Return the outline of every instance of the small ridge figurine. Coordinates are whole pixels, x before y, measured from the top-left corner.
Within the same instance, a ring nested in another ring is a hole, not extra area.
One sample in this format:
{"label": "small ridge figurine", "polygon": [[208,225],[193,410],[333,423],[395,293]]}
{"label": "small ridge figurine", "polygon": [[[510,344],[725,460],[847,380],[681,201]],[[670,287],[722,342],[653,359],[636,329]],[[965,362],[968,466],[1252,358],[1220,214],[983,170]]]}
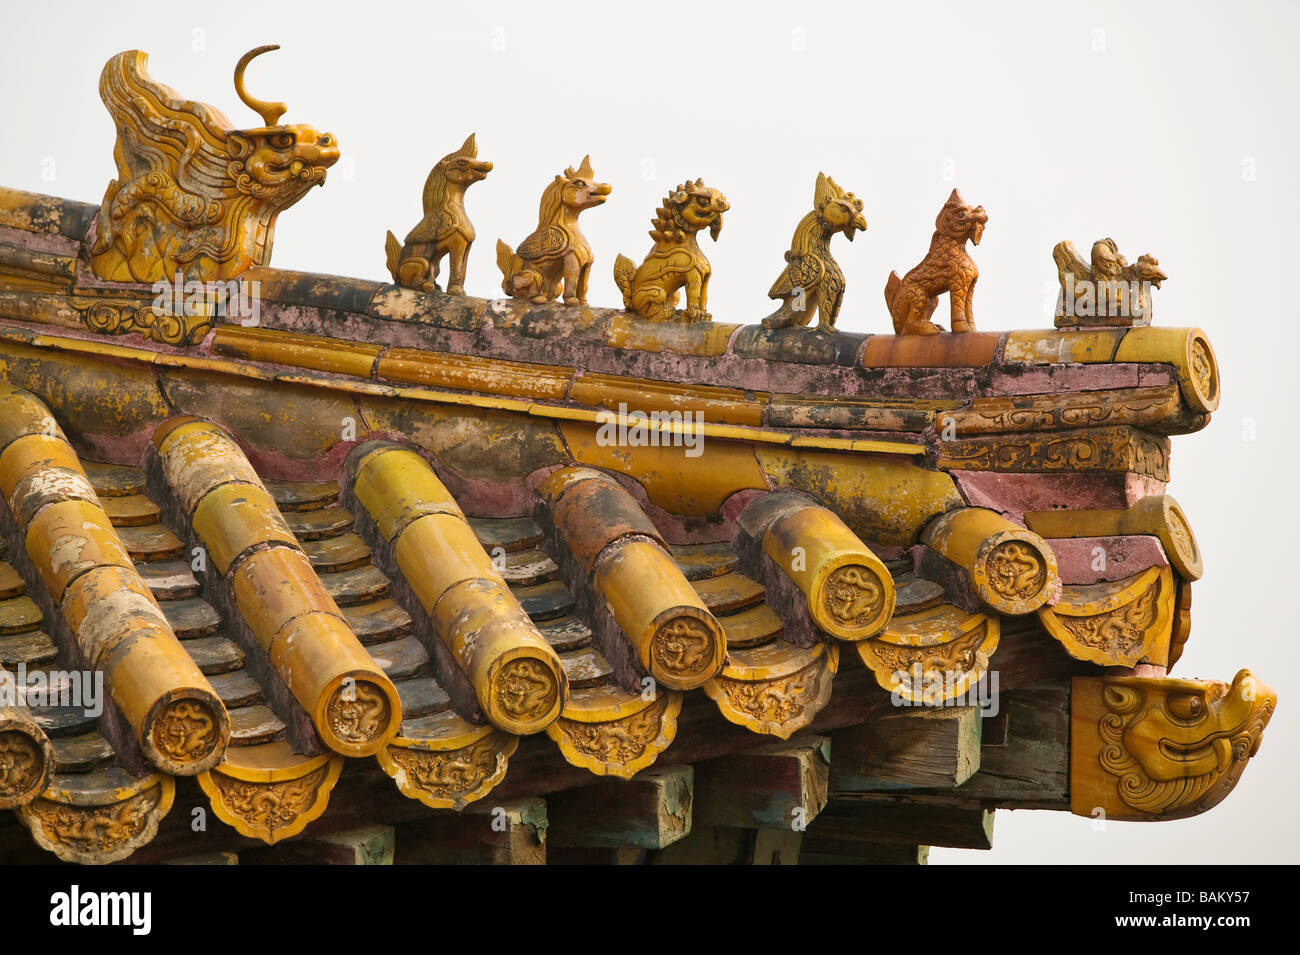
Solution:
{"label": "small ridge figurine", "polygon": [[477,160],[476,135],[470,134],[460,149],[442,158],[429,173],[424,186],[422,200],[424,216],[400,245],[392,232],[388,232],[385,246],[387,267],[396,283],[419,291],[436,291],[439,263],[444,256],[449,257],[448,294],[463,295],[468,254],[475,238],[475,231],[464,209],[464,194],[469,186],[485,178],[494,166],[491,162]]}
{"label": "small ridge figurine", "polygon": [[675,319],[679,291],[685,286],[687,304],[681,318],[687,322],[709,321],[711,317],[707,310],[707,287],[711,272],[710,264],[698,246],[695,234],[706,228],[716,242],[729,206],[724,194],[698,180],[678,185],[663,201],[652,221],[651,237],[655,243],[639,269],[624,255],[618,255],[614,268],[615,281],[623,296],[626,309],[652,321],[667,321]]}
{"label": "small ridge figurine", "polygon": [[1053,248],[1053,258],[1057,266],[1062,291],[1057,304],[1055,323],[1057,327],[1078,326],[1131,326],[1152,324],[1151,290],[1168,278],[1160,269],[1156,258],[1148,254],[1142,254],[1134,265],[1129,264],[1112,238],[1105,238],[1093,243],[1090,265],[1084,261],[1070,241],[1062,241]]}
{"label": "small ridge figurine", "polygon": [[538,227],[514,251],[500,239],[497,243],[497,262],[503,274],[502,288],[507,295],[540,304],[552,301],[562,293],[565,305],[587,304],[587,290],[593,254],[578,225],[578,217],[582,211],[604,203],[612,191],[610,184],[595,182],[589,155],[585,156],[578,170],[568,167],[548,185],[541,198]]}
{"label": "small ridge figurine", "polygon": [[938,296],[945,292],[949,293],[951,312],[950,324],[952,333],[975,331],[972,302],[978,269],[964,247],[968,240],[978,245],[988,218],[983,208],[967,206],[958,191],[954,189],[936,219],[936,227],[927,256],[900,281],[896,272],[891,272],[884,293],[897,335],[927,335],[941,333],[943,328],[929,320],[938,305]]}
{"label": "small ridge figurine", "polygon": [[844,294],[846,279],[831,253],[829,245],[832,235],[840,231],[851,242],[856,232],[868,229],[862,200],[844,190],[823,172],[818,174],[814,195],[814,209],[802,218],[795,230],[790,250],[785,253],[786,267],[768,292],[769,298],[782,300],[781,306],[770,316],[762,320],[762,326],[772,329],[808,325],[814,313],[818,316],[818,332],[833,332]]}

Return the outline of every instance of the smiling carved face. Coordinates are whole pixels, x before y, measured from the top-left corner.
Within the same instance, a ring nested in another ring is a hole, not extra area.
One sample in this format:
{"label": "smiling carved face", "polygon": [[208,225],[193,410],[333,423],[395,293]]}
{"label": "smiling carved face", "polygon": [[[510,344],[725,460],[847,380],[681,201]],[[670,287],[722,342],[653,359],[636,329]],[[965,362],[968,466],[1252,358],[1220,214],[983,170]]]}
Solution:
{"label": "smiling carved face", "polygon": [[695,184],[687,184],[673,196],[674,202],[678,206],[680,217],[692,232],[708,229],[711,237],[716,241],[722,227],[723,215],[730,208],[727,199],[719,190],[707,187],[697,180]]}
{"label": "smiling carved face", "polygon": [[326,178],[326,170],[338,160],[340,155],[337,139],[331,133],[320,133],[313,127],[305,125],[291,125],[251,131],[231,133],[228,141],[232,157],[237,162],[241,161],[249,180],[236,176],[238,186],[265,200],[286,205],[295,200],[311,186],[322,185]]}
{"label": "smiling carved face", "polygon": [[1276,692],[1243,669],[1230,683],[1160,677],[1075,677],[1071,684],[1071,811],[1095,817],[1098,809],[1113,819],[1176,819],[1198,814],[1216,805],[1230,793],[1251,757],[1255,755],[1277,702]]}

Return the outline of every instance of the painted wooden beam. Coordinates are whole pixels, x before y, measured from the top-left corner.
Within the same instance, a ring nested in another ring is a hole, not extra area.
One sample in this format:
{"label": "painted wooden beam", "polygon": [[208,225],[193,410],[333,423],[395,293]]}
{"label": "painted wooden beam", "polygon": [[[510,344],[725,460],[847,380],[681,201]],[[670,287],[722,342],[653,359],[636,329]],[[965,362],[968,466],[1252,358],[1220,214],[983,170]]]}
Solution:
{"label": "painted wooden beam", "polygon": [[240,864],[239,854],[230,850],[179,857],[163,861],[158,864],[167,865],[223,866],[231,866]]}
{"label": "painted wooden beam", "polygon": [[862,842],[899,845],[914,845],[923,840],[930,845],[974,849],[991,849],[994,811],[975,807],[957,807],[940,799],[930,801],[918,796],[859,795],[834,798],[805,834],[805,844],[816,846],[828,839],[851,845]]}
{"label": "painted wooden beam", "polygon": [[733,827],[694,825],[690,834],[662,850],[648,852],[646,863],[652,865],[747,865],[752,857],[754,835],[752,831]]}
{"label": "painted wooden beam", "polygon": [[981,717],[978,707],[900,708],[869,722],[832,733],[831,792],[865,792],[961,786],[980,768]]}
{"label": "painted wooden beam", "polygon": [[371,826],[363,828],[338,832],[287,842],[276,846],[252,848],[239,852],[239,863],[246,865],[305,864],[330,865],[393,865],[395,852],[395,828],[390,826]]}
{"label": "painted wooden beam", "polygon": [[804,735],[789,742],[767,746],[702,762],[696,766],[694,815],[699,824],[752,829],[800,830],[816,817],[826,803],[829,779],[831,744],[827,737]]}
{"label": "painted wooden beam", "polygon": [[803,838],[802,832],[787,829],[759,829],[754,834],[752,865],[798,865]]}
{"label": "painted wooden beam", "polygon": [[546,863],[546,851],[548,820],[546,802],[540,799],[524,799],[498,803],[490,799],[473,805],[460,813],[442,812],[430,819],[397,826],[396,864],[461,864],[542,865]]}
{"label": "painted wooden beam", "polygon": [[929,845],[907,845],[858,842],[848,845],[829,839],[812,838],[805,836],[799,862],[804,865],[928,865]]}
{"label": "painted wooden beam", "polygon": [[959,798],[1014,808],[1068,809],[1070,700],[1068,680],[1057,683],[1030,687],[1000,695],[998,715],[983,721],[979,770],[950,795]]}
{"label": "painted wooden beam", "polygon": [[547,801],[547,840],[550,848],[660,849],[681,839],[691,831],[694,771],[690,766],[652,766],[628,780],[608,777],[592,785],[555,795]]}

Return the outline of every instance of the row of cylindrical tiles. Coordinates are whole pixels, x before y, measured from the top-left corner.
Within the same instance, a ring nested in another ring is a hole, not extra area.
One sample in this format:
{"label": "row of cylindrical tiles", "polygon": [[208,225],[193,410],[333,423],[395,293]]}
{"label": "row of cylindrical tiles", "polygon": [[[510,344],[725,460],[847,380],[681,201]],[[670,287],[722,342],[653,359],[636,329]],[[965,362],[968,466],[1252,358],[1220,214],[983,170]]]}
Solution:
{"label": "row of cylindrical tiles", "polygon": [[277,506],[234,439],[220,426],[196,419],[174,419],[155,430],[154,440],[165,476],[216,571],[233,590],[234,603],[255,640],[267,654],[271,666],[310,717],[323,742],[333,751],[350,756],[370,756],[396,735],[402,715],[397,689],[366,651],[315,572]]}
{"label": "row of cylindrical tiles", "polygon": [[[226,711],[182,648],[114,532],[68,442],[40,400],[13,388],[6,394],[0,482],[33,560],[90,663],[108,671],[113,693],[152,763],[170,773],[197,773],[218,762],[230,735]],[[402,711],[396,690],[358,642],[240,447],[224,429],[208,421],[181,418],[165,423],[153,436],[165,478],[253,635],[331,750],[353,756],[374,753],[397,733]],[[453,498],[422,455],[391,442],[372,442],[352,454],[348,468],[357,500],[370,516],[439,636],[469,678],[487,720],[509,733],[538,733],[561,714],[569,689],[559,659],[519,604]],[[726,633],[673,561],[671,550],[632,495],[614,478],[589,468],[569,467],[553,471],[538,490],[569,553],[592,582],[645,669],[670,689],[692,689],[719,675],[726,664]],[[834,513],[799,495],[776,492],[756,499],[742,515],[742,527],[762,543],[763,553],[801,592],[819,629],[842,640],[864,640],[880,632],[893,613],[894,584],[883,564]],[[1030,613],[1058,587],[1050,551],[1036,535],[983,508],[958,508],[928,525],[922,541],[964,572],[981,601],[1004,613]],[[131,646],[147,640],[152,650],[147,665],[129,666]],[[61,556],[75,543],[76,561]]]}
{"label": "row of cylindrical tiles", "polygon": [[0,394],[0,486],[19,530],[25,537],[27,555],[61,613],[85,665],[103,672],[110,696],[134,731],[146,759],[161,771],[178,775],[195,775],[218,763],[230,738],[229,717],[219,697],[178,640],[105,513],[73,449],[47,407],[31,393],[6,385]]}

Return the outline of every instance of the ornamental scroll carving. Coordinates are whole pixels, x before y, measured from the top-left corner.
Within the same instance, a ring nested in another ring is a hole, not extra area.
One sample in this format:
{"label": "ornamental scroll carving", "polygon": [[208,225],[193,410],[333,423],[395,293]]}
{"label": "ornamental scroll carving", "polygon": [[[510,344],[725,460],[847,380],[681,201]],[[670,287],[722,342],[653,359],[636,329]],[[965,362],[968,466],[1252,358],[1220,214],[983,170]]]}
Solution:
{"label": "ornamental scroll carving", "polygon": [[281,832],[290,827],[314,806],[331,769],[328,763],[298,778],[269,783],[241,780],[216,772],[211,774],[225,809],[244,823],[247,829],[241,828],[243,832],[251,831],[271,844],[288,833]]}
{"label": "ornamental scroll carving", "polygon": [[683,678],[699,675],[714,664],[713,644],[713,635],[703,623],[691,617],[673,618],[657,631],[652,640],[651,652],[653,660],[664,671]]}
{"label": "ornamental scroll carving", "polygon": [[1182,401],[1177,386],[1170,385],[1044,396],[1040,395],[974,399],[969,408],[937,412],[937,429],[951,428],[956,435],[1010,432],[1076,429],[1110,425],[1150,426],[1159,424],[1179,413]]}
{"label": "ornamental scroll carving", "polygon": [[[599,775],[612,775],[627,779],[652,763],[674,738],[682,700],[680,692],[661,690],[653,701],[631,713],[604,719],[591,718],[584,720],[560,717],[545,730],[571,764],[586,768]],[[618,708],[625,711],[626,703]]]}
{"label": "ornamental scroll carving", "polygon": [[181,346],[195,344],[202,340],[212,328],[212,316],[201,310],[195,315],[178,314],[175,310],[157,308],[152,301],[133,301],[117,299],[91,299],[74,297],[69,300],[81,323],[87,330],[101,334],[118,335],[137,333],[160,343]]}
{"label": "ornamental scroll carving", "polygon": [[1231,792],[1250,758],[1255,755],[1276,705],[1276,693],[1245,670],[1241,670],[1230,684],[1210,681],[1142,678],[1075,678],[1071,688],[1071,812],[1096,817],[1099,810],[1111,819],[1132,820],[1177,819],[1199,814],[1218,804]]}
{"label": "ornamental scroll carving", "polygon": [[168,704],[152,725],[152,742],[158,752],[179,764],[198,762],[206,758],[221,741],[221,729],[217,720],[207,706],[199,700],[179,699]]}
{"label": "ornamental scroll carving", "polygon": [[825,611],[846,627],[866,627],[880,616],[886,595],[879,576],[869,568],[856,564],[849,564],[837,568],[827,577],[823,593]]}
{"label": "ornamental scroll carving", "polygon": [[388,696],[378,687],[362,679],[352,684],[340,687],[334,691],[327,706],[326,715],[331,730],[342,741],[353,744],[366,744],[379,738],[387,730],[392,714]]}
{"label": "ornamental scroll carving", "polygon": [[388,757],[396,769],[403,773],[405,782],[419,792],[421,800],[427,805],[458,808],[483,796],[506,774],[509,757],[517,745],[517,737],[498,732],[493,732],[463,747],[445,750],[436,750],[388,745]]}
{"label": "ornamental scroll carving", "polygon": [[63,861],[87,864],[103,864],[121,860],[154,838],[159,822],[171,807],[174,794],[174,783],[170,777],[156,776],[141,782],[142,788],[117,801],[98,805],[77,805],[44,796],[17,810],[20,818],[30,831],[38,845],[54,853]]}
{"label": "ornamental scroll carving", "polygon": [[553,672],[540,661],[527,658],[518,658],[506,663],[501,669],[494,683],[493,691],[498,705],[511,719],[523,722],[541,719],[554,707],[559,693],[559,689]]}
{"label": "ornamental scroll carving", "polygon": [[1116,426],[1046,434],[1002,435],[940,442],[935,464],[942,469],[981,470],[1042,473],[1080,471],[1135,472],[1164,481],[1169,481],[1169,439],[1124,426]]}

